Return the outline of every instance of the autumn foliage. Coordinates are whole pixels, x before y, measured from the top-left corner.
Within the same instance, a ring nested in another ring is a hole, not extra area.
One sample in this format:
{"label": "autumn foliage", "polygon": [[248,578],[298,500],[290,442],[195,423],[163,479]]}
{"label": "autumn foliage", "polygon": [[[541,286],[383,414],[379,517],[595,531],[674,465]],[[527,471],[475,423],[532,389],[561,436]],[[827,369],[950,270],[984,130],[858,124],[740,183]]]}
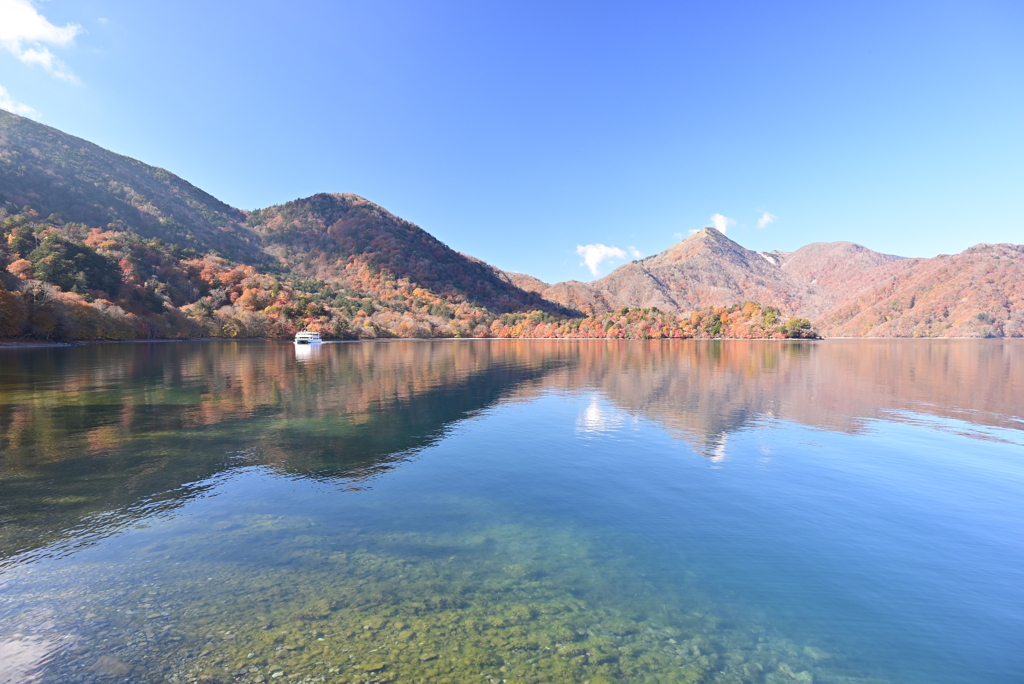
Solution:
{"label": "autumn foliage", "polygon": [[598,281],[547,284],[529,276],[505,272],[450,248],[426,231],[358,195],[325,193],[250,212],[233,208],[169,172],[117,154],[34,121],[0,110],[0,337],[54,340],[290,337],[303,328],[333,339],[475,337],[659,339],[698,338],[803,338],[817,335],[810,318],[826,336],[1024,337],[1024,246],[978,245],[958,255],[914,260],[881,254],[852,243],[816,243],[791,253],[750,251],[711,227],[697,232],[663,252],[625,264]]}
{"label": "autumn foliage", "polygon": [[3,274],[0,295],[0,336],[70,341],[213,337],[236,338],[289,338],[299,330],[315,330],[330,339],[474,337],[669,339],[703,337],[813,337],[809,322],[785,324],[777,310],[750,303],[678,315],[651,308],[631,308],[591,317],[572,316],[554,305],[530,309],[534,296],[499,280],[490,267],[482,266],[496,279],[474,289],[471,282],[422,265],[415,270],[442,292],[429,288],[407,276],[398,277],[381,262],[397,263],[398,254],[350,254],[339,265],[333,281],[303,277],[287,270],[270,272],[128,232],[63,222],[56,215],[43,220],[33,210],[9,207],[0,210]]}

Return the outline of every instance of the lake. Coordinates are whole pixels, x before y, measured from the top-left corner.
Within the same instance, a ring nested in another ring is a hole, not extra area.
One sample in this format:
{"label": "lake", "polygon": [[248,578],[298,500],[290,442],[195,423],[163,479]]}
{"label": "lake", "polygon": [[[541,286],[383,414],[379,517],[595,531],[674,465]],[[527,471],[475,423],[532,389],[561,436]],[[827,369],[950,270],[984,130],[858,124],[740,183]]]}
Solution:
{"label": "lake", "polygon": [[195,342],[0,349],[0,684],[20,682],[668,682],[718,684],[1018,684],[1024,672],[1024,340],[685,341],[411,340],[328,344],[312,349],[274,342]]}

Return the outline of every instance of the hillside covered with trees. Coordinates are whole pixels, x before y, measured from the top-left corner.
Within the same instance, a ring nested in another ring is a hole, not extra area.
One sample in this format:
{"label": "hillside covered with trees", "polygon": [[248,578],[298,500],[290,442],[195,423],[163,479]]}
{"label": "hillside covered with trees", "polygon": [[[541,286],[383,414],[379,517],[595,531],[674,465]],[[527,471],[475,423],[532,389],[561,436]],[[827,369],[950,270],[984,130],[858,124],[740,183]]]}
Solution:
{"label": "hillside covered with trees", "polygon": [[28,206],[41,217],[55,216],[64,221],[134,233],[142,238],[159,239],[169,243],[241,262],[267,263],[259,240],[245,228],[245,212],[232,207],[167,171],[109,151],[89,142],[0,109],[0,202],[20,208]]}
{"label": "hillside covered with trees", "polygon": [[321,194],[250,212],[235,209],[166,171],[111,152],[47,126],[0,110],[0,338],[71,341],[227,337],[287,338],[306,328],[332,339],[463,337],[668,338],[792,338],[832,336],[1024,336],[1024,246],[982,244],[955,256],[907,260],[846,242],[813,244],[791,253],[749,251],[710,227],[658,254],[625,265],[598,281],[548,284],[524,274],[508,273],[452,249],[416,225],[355,194]]}
{"label": "hillside covered with trees", "polygon": [[288,338],[301,329],[320,331],[326,338],[351,339],[398,337],[597,337],[622,338],[811,336],[809,321],[785,322],[778,311],[751,304],[740,307],[710,309],[685,316],[637,307],[595,317],[575,315],[528,294],[520,301],[497,298],[498,287],[464,292],[433,283],[441,292],[423,287],[409,276],[399,277],[359,253],[338,269],[342,275],[329,280],[306,277],[304,273],[285,269],[265,270],[125,231],[98,228],[78,223],[66,223],[54,216],[43,219],[32,209],[16,211],[8,204],[0,209],[0,337],[66,341],[83,340],[172,339],[203,337],[255,337]]}
{"label": "hillside covered with trees", "polygon": [[758,305],[712,309],[691,316],[635,307],[593,318],[522,288],[500,270],[455,251],[415,225],[354,194],[321,194],[249,213],[231,207],[166,171],[127,158],[33,121],[0,110],[0,338],[75,341],[82,340],[176,339],[202,337],[290,337],[300,329],[315,330],[332,339],[396,337],[637,337],[806,336],[811,327],[786,323],[774,309],[763,313]]}

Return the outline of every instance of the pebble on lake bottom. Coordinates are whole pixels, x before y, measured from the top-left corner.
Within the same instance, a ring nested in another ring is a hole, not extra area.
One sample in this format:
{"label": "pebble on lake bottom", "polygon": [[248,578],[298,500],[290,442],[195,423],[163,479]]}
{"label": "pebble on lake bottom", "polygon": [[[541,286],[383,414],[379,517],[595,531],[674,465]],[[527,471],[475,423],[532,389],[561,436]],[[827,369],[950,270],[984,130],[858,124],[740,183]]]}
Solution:
{"label": "pebble on lake bottom", "polygon": [[[281,521],[253,520],[233,532],[241,545],[254,544],[246,535],[274,530],[259,543],[263,550],[292,563],[248,568],[208,562],[155,567],[128,563],[94,567],[90,591],[81,591],[83,577],[52,572],[25,585],[17,599],[8,596],[6,610],[38,604],[62,605],[56,616],[45,615],[46,635],[0,642],[1,646],[30,666],[45,654],[53,660],[41,673],[39,684],[73,681],[88,684],[130,674],[139,682],[236,682],[251,684],[280,680],[305,684],[320,682],[448,682],[481,681],[534,684],[551,681],[585,683],[678,681],[689,684],[876,684],[876,680],[844,664],[843,659],[813,644],[798,644],[758,624],[716,614],[692,580],[684,593],[665,593],[627,565],[602,565],[598,571],[588,558],[598,550],[562,532],[561,536],[508,524],[467,535],[346,535],[279,534]],[[52,650],[60,633],[81,635],[75,649]],[[435,547],[448,549],[445,556],[411,555],[397,550]],[[200,544],[204,533],[166,544]]]}

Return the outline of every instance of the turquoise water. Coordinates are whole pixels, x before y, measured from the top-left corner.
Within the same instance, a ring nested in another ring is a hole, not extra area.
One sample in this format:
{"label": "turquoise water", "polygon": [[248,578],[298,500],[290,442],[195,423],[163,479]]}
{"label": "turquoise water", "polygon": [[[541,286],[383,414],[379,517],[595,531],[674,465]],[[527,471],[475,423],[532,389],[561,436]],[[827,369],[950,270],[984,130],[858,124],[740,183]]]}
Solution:
{"label": "turquoise water", "polygon": [[1020,682],[1024,659],[1024,344],[1014,341],[654,342],[460,340],[329,344],[310,350],[277,343],[176,343],[0,350],[0,682],[717,682],[722,684]]}

